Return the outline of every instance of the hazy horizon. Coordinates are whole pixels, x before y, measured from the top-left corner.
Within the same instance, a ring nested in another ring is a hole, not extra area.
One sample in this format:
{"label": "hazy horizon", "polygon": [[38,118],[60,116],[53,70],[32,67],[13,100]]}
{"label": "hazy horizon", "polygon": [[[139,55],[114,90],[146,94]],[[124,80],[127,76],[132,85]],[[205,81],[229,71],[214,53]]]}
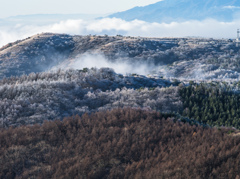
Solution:
{"label": "hazy horizon", "polygon": [[[204,20],[190,20],[190,19],[179,21],[175,19],[175,20],[163,22],[149,22],[137,19],[130,21],[124,20],[120,18],[112,18],[104,17],[104,14],[110,13],[109,8],[110,6],[112,11],[117,11],[126,10],[136,6],[142,6],[152,4],[161,0],[135,0],[130,3],[126,1],[117,2],[108,0],[101,1],[91,0],[87,2],[83,2],[74,0],[70,0],[67,4],[62,0],[57,3],[53,0],[49,2],[39,1],[33,2],[29,0],[22,0],[17,10],[0,7],[0,43],[0,47],[14,41],[23,39],[36,34],[44,32],[59,33],[63,33],[73,35],[105,35],[105,34],[113,36],[118,35],[128,36],[155,37],[193,37],[212,38],[219,39],[223,38],[228,39],[228,38],[235,39],[237,35],[236,32],[240,27],[240,19],[238,16],[230,22],[226,22],[206,17]],[[5,7],[9,7],[11,3],[16,5],[20,2],[14,2],[11,0],[4,3]],[[31,7],[27,10],[23,10],[27,7]],[[9,18],[1,18],[4,15]],[[53,8],[54,2],[56,6]],[[71,6],[72,10],[68,10]],[[79,8],[75,10],[77,6]],[[99,10],[93,10],[97,8]]]}
{"label": "hazy horizon", "polygon": [[130,36],[155,37],[193,37],[214,38],[218,39],[225,38],[236,38],[237,35],[236,32],[239,27],[240,19],[232,22],[222,22],[212,19],[208,19],[201,21],[196,21],[196,20],[180,22],[160,23],[151,23],[143,21],[138,20],[130,21],[126,21],[121,19],[115,18],[105,18],[101,19],[89,20],[77,19],[59,20],[53,21],[49,20],[49,22],[33,20],[22,20],[4,21],[0,22],[1,27],[0,30],[0,47],[14,41],[23,39],[36,34],[44,32],[63,33],[73,35],[105,35],[105,34],[114,36],[119,34],[126,36]]}
{"label": "hazy horizon", "polygon": [[95,0],[90,0],[86,1],[80,0],[71,0],[67,1],[61,0],[34,0],[36,1],[26,0],[19,1],[11,0],[1,2],[0,13],[0,19],[9,17],[14,16],[32,14],[105,14],[117,12],[127,10],[136,6],[144,6],[155,3],[162,0],[133,0],[129,1],[125,0],[120,1],[108,0],[103,0],[99,1]]}

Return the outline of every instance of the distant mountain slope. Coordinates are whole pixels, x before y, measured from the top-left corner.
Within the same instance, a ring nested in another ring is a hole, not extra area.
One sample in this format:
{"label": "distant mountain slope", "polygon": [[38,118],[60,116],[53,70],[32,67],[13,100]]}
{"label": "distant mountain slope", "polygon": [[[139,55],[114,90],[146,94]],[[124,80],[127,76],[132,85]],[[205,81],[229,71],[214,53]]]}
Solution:
{"label": "distant mountain slope", "polygon": [[202,1],[196,0],[165,0],[143,7],[136,7],[132,9],[126,11],[113,14],[108,17],[114,17],[123,19],[129,21],[137,19],[149,22],[170,22],[174,21],[197,20],[203,20],[209,18],[213,18],[222,21],[232,21],[237,15],[240,11],[240,0],[200,0]]}

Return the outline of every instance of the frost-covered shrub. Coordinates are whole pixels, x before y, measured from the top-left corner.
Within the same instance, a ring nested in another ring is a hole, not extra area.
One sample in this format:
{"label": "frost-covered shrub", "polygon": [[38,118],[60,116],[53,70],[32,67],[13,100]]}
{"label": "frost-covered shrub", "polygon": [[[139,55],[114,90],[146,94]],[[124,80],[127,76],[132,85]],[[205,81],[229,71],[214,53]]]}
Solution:
{"label": "frost-covered shrub", "polygon": [[45,120],[61,119],[64,117],[87,112],[92,112],[102,110],[108,110],[114,108],[130,107],[141,108],[148,108],[165,112],[174,111],[178,111],[182,105],[177,92],[179,88],[175,87],[168,87],[173,84],[167,80],[155,78],[148,78],[144,76],[125,76],[115,73],[111,68],[105,68],[97,69],[93,68],[84,72],[80,70],[66,70],[68,71],[58,70],[57,72],[33,73],[27,76],[6,78],[0,81],[0,125],[4,127],[11,126],[17,126],[21,124],[28,124],[41,123]]}

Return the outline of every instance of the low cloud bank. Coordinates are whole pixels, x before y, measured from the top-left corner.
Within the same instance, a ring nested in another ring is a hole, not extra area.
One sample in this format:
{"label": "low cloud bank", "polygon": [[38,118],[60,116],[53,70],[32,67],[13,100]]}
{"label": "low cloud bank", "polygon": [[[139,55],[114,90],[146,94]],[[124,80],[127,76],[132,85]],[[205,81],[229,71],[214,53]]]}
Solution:
{"label": "low cloud bank", "polygon": [[31,25],[27,23],[22,24],[8,25],[1,22],[0,35],[0,47],[10,42],[16,41],[38,33],[46,32],[61,33],[65,33],[75,35],[86,35],[90,34],[103,35],[105,34],[110,35],[115,35],[119,34],[127,36],[159,37],[185,37],[190,36],[201,37],[224,38],[235,38],[236,34],[236,29],[239,29],[240,20],[236,20],[232,22],[220,22],[213,19],[209,19],[202,21],[170,22],[172,23],[150,23],[138,20],[135,20],[130,22],[115,18],[106,18],[102,19],[89,21],[81,20],[69,20],[63,21],[49,25]]}
{"label": "low cloud bank", "polygon": [[108,67],[113,69],[117,73],[125,74],[134,73],[144,75],[152,74],[154,70],[156,70],[160,68],[153,65],[145,63],[141,63],[135,64],[137,63],[131,63],[130,61],[126,60],[124,61],[120,59],[115,60],[117,61],[112,62],[108,60],[103,56],[105,55],[97,54],[87,54],[89,53],[85,54],[80,57],[73,60],[69,63],[69,61],[60,65],[60,66],[55,67],[55,69],[61,68],[66,69],[66,68],[79,69],[96,67],[97,68]]}

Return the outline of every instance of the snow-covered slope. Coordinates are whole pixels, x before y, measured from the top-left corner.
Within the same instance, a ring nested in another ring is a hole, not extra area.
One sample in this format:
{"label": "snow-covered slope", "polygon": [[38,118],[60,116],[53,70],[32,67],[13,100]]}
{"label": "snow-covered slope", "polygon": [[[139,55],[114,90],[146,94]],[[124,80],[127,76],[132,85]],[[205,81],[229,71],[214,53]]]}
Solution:
{"label": "snow-covered slope", "polygon": [[[163,112],[177,111],[182,108],[182,103],[178,94],[176,84],[171,83],[170,81],[158,78],[150,78],[143,76],[133,75],[135,76],[125,76],[117,74],[111,69],[107,68],[103,68],[99,69],[77,70],[59,70],[55,72],[33,73],[27,76],[7,78],[0,81],[0,127],[17,126],[25,124],[30,124],[41,123],[45,120],[53,120],[76,114],[82,114],[86,112],[92,112],[102,110],[107,110],[115,108],[127,107],[144,108],[157,109]],[[169,88],[163,88],[171,86],[173,86]]]}
{"label": "snow-covered slope", "polygon": [[113,36],[73,36],[62,34],[57,34],[45,33],[33,36],[26,39],[9,44],[0,49],[0,78],[20,75],[46,71],[59,68],[64,69],[72,68],[77,69],[97,67],[97,68],[106,67],[114,68],[117,73],[135,73],[147,75],[150,71],[165,77],[180,77],[187,78],[210,79],[233,78],[240,79],[239,52],[239,47],[236,46],[236,42],[231,40],[184,38],[152,38]]}

